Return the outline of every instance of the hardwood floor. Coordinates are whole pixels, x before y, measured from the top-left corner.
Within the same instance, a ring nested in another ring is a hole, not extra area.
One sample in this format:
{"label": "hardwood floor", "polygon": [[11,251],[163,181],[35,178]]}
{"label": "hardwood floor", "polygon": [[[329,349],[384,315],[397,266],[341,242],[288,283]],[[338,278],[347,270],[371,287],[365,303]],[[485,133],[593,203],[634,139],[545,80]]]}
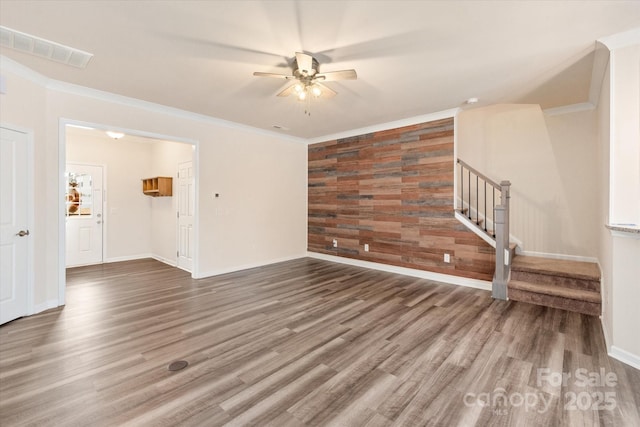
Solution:
{"label": "hardwood floor", "polygon": [[[150,259],[72,269],[68,271],[67,306],[0,326],[0,425],[30,425],[168,425],[214,426],[219,425],[295,426],[318,425],[354,426],[483,425],[597,425],[640,426],[640,372],[606,356],[599,318],[522,303],[492,300],[488,292],[311,259],[302,259],[202,280],[192,280],[187,273]],[[170,373],[167,366],[178,359],[190,362],[186,369]]]}

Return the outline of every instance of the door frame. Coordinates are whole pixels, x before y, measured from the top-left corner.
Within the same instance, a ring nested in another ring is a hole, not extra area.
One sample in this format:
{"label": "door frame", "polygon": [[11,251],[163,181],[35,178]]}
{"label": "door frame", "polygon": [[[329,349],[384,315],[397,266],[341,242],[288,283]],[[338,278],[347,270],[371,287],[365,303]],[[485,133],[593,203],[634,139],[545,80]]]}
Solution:
{"label": "door frame", "polygon": [[34,160],[34,130],[4,122],[0,122],[0,127],[26,135],[27,143],[27,222],[27,226],[33,235],[33,239],[28,239],[27,246],[27,252],[28,256],[27,265],[27,287],[26,292],[27,306],[25,315],[31,315],[35,313],[34,290],[34,278],[35,274],[34,270],[35,266],[34,258],[35,254],[33,241],[37,235],[37,231],[34,227],[35,221],[35,211]]}
{"label": "door frame", "polygon": [[[194,147],[192,159],[194,170],[194,247],[192,277],[199,278],[199,191],[199,141],[191,139],[121,127],[66,118],[60,118],[58,125],[58,206],[57,214],[58,218],[58,305],[64,305],[66,292],[66,252],[65,211],[65,179],[64,175],[66,168],[66,125],[85,127],[103,131],[115,131],[124,133],[128,135],[132,135],[165,141],[189,144]],[[105,236],[103,243],[107,240]],[[103,218],[107,215],[103,213]]]}

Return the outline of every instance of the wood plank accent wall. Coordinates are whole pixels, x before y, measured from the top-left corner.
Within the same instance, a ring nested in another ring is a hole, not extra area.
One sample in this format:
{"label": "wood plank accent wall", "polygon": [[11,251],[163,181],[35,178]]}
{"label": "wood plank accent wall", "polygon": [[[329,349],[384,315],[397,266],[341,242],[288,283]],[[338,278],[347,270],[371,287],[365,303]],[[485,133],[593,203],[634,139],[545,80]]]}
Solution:
{"label": "wood plank accent wall", "polygon": [[[454,123],[452,118],[309,145],[308,153],[308,251],[483,280],[492,280],[495,253],[492,247],[462,225],[454,217],[453,201],[454,193]],[[444,263],[444,253],[451,254],[451,263]],[[332,239],[338,239],[338,248],[332,248]],[[364,252],[364,243],[370,244],[370,252]]]}

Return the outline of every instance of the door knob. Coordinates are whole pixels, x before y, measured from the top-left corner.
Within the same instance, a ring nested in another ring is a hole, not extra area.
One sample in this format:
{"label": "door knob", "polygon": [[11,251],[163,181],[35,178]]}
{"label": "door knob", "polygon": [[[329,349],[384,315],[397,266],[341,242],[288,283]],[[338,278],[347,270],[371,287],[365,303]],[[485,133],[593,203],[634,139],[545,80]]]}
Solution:
{"label": "door knob", "polygon": [[22,230],[20,231],[15,235],[21,237],[28,236],[30,234],[29,230]]}
{"label": "door knob", "polygon": [[101,221],[99,220],[98,219],[97,224],[101,224]]}

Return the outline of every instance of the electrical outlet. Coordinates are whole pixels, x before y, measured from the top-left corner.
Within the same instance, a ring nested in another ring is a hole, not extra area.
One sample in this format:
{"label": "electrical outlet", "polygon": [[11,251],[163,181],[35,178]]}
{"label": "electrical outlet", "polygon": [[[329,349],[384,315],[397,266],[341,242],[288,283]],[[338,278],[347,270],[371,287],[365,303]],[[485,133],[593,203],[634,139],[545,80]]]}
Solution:
{"label": "electrical outlet", "polygon": [[446,253],[444,255],[444,261],[445,263],[449,263],[451,262],[450,258],[450,254]]}
{"label": "electrical outlet", "polygon": [[365,242],[364,246],[364,250],[365,252],[369,252],[369,244],[366,244]]}
{"label": "electrical outlet", "polygon": [[332,244],[334,248],[337,248],[338,247],[338,243],[337,239],[333,239],[333,240]]}

